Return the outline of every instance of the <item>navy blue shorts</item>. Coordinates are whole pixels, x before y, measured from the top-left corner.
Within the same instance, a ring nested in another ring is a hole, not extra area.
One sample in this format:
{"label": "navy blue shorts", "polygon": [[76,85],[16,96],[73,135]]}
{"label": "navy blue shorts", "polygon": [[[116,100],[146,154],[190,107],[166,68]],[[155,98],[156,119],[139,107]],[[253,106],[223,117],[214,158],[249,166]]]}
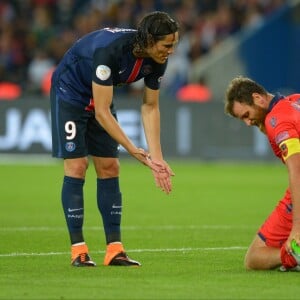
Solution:
{"label": "navy blue shorts", "polygon": [[[101,157],[113,157],[115,158],[119,156],[119,145],[104,129],[95,118],[94,112],[87,111],[79,107],[70,104],[56,97],[52,93],[51,98],[51,113],[52,135],[52,156],[60,158],[77,158],[84,157],[89,155]],[[113,113],[114,117],[117,119],[116,113]]]}

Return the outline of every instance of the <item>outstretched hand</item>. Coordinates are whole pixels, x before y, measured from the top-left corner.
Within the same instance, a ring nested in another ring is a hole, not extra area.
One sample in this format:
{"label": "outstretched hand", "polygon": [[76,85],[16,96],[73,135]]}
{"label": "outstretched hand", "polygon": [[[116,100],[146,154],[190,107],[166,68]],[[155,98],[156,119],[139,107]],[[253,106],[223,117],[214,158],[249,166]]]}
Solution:
{"label": "outstretched hand", "polygon": [[174,173],[166,162],[162,160],[155,160],[151,159],[150,154],[145,151],[145,150],[141,148],[137,148],[137,151],[132,154],[133,156],[145,165],[149,167],[152,171],[152,173],[154,177],[157,188],[158,187],[167,194],[171,193],[172,188],[171,177],[175,175]]}
{"label": "outstretched hand", "polygon": [[151,168],[155,181],[157,187],[158,187],[167,194],[168,194],[172,191],[172,187],[171,176],[172,176],[176,175],[174,173],[169,166],[165,161],[153,160],[152,161],[149,157],[149,167]]}
{"label": "outstretched hand", "polygon": [[131,153],[132,155],[133,156],[138,160],[145,165],[149,167],[150,154],[147,152],[142,148],[137,148],[135,152]]}

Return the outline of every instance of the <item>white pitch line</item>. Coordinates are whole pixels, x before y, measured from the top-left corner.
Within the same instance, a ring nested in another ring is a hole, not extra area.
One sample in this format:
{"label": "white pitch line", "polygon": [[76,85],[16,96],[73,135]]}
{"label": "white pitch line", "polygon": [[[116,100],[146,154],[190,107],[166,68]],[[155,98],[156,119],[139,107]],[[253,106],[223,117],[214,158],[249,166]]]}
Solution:
{"label": "white pitch line", "polygon": [[[206,247],[200,248],[202,247],[192,248],[179,248],[151,249],[134,249],[127,251],[130,252],[137,252],[135,253],[144,252],[153,252],[183,252],[204,251],[224,251],[239,250],[243,250],[247,249],[247,247],[239,246],[234,246],[230,247]],[[23,253],[13,252],[15,253],[1,254],[0,253],[0,258],[3,257],[11,257],[38,256],[43,256],[64,255],[69,255],[69,252],[58,252],[36,253]],[[106,251],[98,251],[95,253],[102,253],[102,254]]]}
{"label": "white pitch line", "polygon": [[[254,226],[244,225],[189,225],[185,226],[171,225],[161,225],[159,226],[122,226],[122,230],[136,231],[139,230],[187,230],[185,229],[194,230],[213,230],[218,229],[222,230],[235,229],[250,229],[255,228]],[[14,231],[14,232],[44,231],[65,231],[67,227],[48,227],[44,226],[38,227],[31,227],[4,227],[0,228],[0,232],[9,232]],[[103,230],[103,227],[99,226],[100,227],[94,226],[85,226],[83,230],[89,230],[94,231],[99,230]]]}

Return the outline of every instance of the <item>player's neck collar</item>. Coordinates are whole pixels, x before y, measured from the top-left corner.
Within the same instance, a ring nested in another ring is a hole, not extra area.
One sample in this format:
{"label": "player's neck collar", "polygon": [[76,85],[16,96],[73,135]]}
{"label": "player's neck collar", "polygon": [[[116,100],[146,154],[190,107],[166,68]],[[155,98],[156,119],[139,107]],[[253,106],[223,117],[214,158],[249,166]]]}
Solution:
{"label": "player's neck collar", "polygon": [[275,93],[275,95],[272,99],[269,105],[268,112],[270,112],[277,103],[284,98],[285,98],[282,94],[278,93]]}

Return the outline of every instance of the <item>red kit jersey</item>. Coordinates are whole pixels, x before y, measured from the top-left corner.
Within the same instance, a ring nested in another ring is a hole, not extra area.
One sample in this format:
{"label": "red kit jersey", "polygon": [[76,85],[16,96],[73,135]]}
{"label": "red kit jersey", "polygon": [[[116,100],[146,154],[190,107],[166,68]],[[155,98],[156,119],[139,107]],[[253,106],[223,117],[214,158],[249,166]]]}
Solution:
{"label": "red kit jersey", "polygon": [[283,142],[290,140],[296,140],[299,144],[300,132],[300,94],[293,94],[285,97],[277,93],[270,103],[269,112],[266,117],[265,122],[266,133],[274,153],[276,156],[284,161],[291,154],[291,151],[300,152],[291,145],[289,150],[289,144]]}
{"label": "red kit jersey", "polygon": [[[300,152],[300,145],[299,141],[300,133],[300,94],[293,94],[285,97],[277,93],[272,100],[269,107],[269,111],[265,120],[265,126],[268,139],[276,156],[280,158],[284,162],[289,156]],[[289,236],[292,228],[293,219],[292,210],[292,202],[290,190],[288,188],[283,198],[281,199],[276,207],[258,231],[260,238],[265,242],[267,246],[281,248]]]}

